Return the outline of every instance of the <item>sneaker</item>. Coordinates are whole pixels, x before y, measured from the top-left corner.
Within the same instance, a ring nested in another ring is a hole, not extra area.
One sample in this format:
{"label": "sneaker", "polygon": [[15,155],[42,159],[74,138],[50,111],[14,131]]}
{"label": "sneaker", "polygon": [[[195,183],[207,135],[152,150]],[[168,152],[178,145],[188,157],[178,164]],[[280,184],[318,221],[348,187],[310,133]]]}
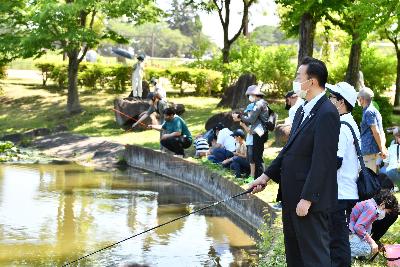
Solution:
{"label": "sneaker", "polygon": [[273,205],[272,206],[273,209],[276,210],[282,210],[282,206],[281,202],[279,202]]}
{"label": "sneaker", "polygon": [[250,183],[254,181],[254,177],[250,176],[248,176],[248,177],[244,179],[245,184],[246,183]]}

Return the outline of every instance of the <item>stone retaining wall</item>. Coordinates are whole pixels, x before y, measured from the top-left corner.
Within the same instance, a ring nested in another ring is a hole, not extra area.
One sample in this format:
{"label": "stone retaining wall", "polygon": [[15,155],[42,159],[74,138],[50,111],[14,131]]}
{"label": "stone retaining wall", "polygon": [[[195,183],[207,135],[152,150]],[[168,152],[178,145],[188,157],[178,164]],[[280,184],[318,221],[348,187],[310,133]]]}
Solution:
{"label": "stone retaining wall", "polygon": [[[238,193],[243,192],[243,188],[225,178],[198,164],[157,151],[133,145],[127,145],[124,156],[129,166],[145,170],[162,175],[167,177],[190,185],[212,196],[217,200],[225,199]],[[268,204],[255,196],[249,196],[250,200],[245,200],[235,199],[224,203],[229,210],[241,220],[256,230],[264,221],[263,214],[268,212],[269,223],[274,219],[275,214]]]}

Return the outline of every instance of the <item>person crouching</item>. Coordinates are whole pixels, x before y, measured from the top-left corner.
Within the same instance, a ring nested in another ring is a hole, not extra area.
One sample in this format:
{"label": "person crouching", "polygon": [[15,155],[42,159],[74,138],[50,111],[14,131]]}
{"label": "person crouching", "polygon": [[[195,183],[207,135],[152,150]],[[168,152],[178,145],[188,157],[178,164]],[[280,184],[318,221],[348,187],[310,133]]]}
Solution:
{"label": "person crouching", "polygon": [[373,198],[357,203],[352,210],[350,218],[349,229],[351,233],[349,239],[350,243],[351,257],[368,256],[377,252],[378,252],[378,246],[371,236],[371,229],[374,221],[383,219],[387,213],[398,212],[398,202],[395,196],[390,191],[383,190],[375,196]]}
{"label": "person crouching", "polygon": [[161,125],[150,125],[149,128],[158,130],[164,132],[161,136],[160,142],[162,146],[171,151],[175,153],[176,156],[181,157],[185,156],[184,150],[190,147],[192,143],[192,137],[190,132],[185,122],[182,118],[178,116],[173,108],[166,108],[163,113],[165,122]]}
{"label": "person crouching", "polygon": [[246,146],[245,137],[246,137],[244,131],[240,129],[236,129],[231,136],[235,137],[236,145],[236,150],[233,154],[234,156],[223,161],[222,164],[225,167],[229,167],[233,172],[234,170],[236,178],[241,178],[242,174],[248,174],[250,171],[250,165],[246,158],[247,156],[247,150]]}

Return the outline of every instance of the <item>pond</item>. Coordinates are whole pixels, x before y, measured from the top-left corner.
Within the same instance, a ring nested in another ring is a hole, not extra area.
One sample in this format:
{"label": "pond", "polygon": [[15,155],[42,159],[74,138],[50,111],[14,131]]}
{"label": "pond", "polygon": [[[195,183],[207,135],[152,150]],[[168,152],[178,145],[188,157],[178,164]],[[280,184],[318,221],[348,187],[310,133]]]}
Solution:
{"label": "pond", "polygon": [[[16,165],[2,164],[0,168],[0,266],[59,266],[106,246],[214,202],[215,200],[189,186],[159,176],[134,169],[114,170],[107,172],[96,171],[73,164],[61,165],[48,164]],[[246,229],[233,222],[232,217],[224,210],[223,206],[217,206],[198,214],[192,215],[134,238],[87,258],[71,266],[236,266],[247,266],[258,259],[254,240]]]}

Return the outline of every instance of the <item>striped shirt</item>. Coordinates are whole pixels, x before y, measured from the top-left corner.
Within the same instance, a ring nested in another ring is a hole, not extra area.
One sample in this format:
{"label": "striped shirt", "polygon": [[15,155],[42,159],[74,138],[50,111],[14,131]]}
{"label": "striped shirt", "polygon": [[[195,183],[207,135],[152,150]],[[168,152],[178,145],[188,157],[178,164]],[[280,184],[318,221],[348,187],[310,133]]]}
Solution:
{"label": "striped shirt", "polygon": [[194,147],[195,145],[196,152],[205,152],[209,150],[209,147],[208,140],[204,138],[197,138],[194,142]]}
{"label": "striped shirt", "polygon": [[378,217],[378,207],[374,199],[372,198],[367,200],[359,202],[353,207],[350,217],[349,230],[358,236],[363,239],[367,233],[371,233],[372,224]]}

